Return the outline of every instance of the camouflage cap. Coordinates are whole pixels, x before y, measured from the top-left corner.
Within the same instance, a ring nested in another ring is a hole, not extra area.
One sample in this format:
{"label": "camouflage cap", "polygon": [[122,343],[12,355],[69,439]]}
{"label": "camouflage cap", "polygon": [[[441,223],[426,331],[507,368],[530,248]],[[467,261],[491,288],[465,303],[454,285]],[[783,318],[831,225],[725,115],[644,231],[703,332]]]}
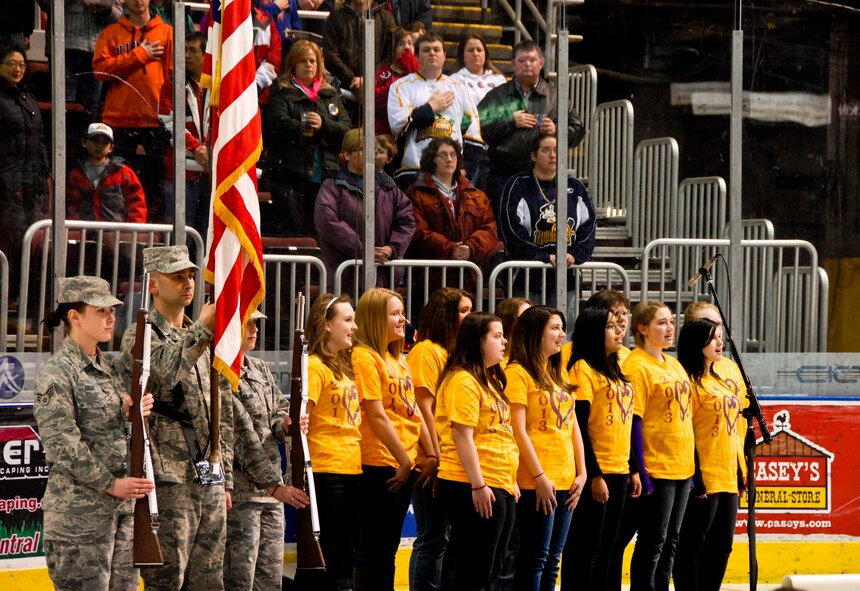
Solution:
{"label": "camouflage cap", "polygon": [[172,246],[150,247],[143,250],[144,262],[145,271],[149,273],[155,271],[163,273],[173,273],[191,268],[197,270],[200,268],[190,261],[188,249],[184,244],[177,246]]}
{"label": "camouflage cap", "polygon": [[59,304],[82,302],[89,305],[98,307],[117,306],[124,304],[112,294],[108,282],[101,278],[89,276],[78,276],[59,279],[59,292],[57,300]]}

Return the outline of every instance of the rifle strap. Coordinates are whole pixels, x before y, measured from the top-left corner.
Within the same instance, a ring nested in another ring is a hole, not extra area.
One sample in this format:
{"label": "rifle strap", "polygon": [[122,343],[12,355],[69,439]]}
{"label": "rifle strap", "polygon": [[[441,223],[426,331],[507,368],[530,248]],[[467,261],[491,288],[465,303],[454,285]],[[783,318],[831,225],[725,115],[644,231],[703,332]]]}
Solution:
{"label": "rifle strap", "polygon": [[[171,391],[173,403],[158,400],[154,402],[152,411],[180,423],[192,462],[196,464],[203,459],[203,454],[195,432],[193,423],[187,408],[183,386],[181,382],[175,385]],[[153,322],[152,329],[161,341],[166,340],[164,334]]]}

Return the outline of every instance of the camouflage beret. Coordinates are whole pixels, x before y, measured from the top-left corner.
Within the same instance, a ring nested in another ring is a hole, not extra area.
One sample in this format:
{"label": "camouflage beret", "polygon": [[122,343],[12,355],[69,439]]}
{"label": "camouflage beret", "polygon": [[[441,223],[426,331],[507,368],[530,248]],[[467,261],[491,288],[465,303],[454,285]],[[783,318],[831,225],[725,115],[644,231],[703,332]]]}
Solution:
{"label": "camouflage beret", "polygon": [[108,282],[100,278],[89,276],[78,276],[59,279],[59,291],[57,300],[59,304],[82,302],[89,305],[98,307],[117,306],[124,304],[112,294]]}
{"label": "camouflage beret", "polygon": [[179,246],[171,246],[151,247],[143,250],[144,262],[145,271],[149,273],[155,271],[168,274],[192,268],[198,271],[199,267],[190,261],[188,250],[186,246],[181,245]]}

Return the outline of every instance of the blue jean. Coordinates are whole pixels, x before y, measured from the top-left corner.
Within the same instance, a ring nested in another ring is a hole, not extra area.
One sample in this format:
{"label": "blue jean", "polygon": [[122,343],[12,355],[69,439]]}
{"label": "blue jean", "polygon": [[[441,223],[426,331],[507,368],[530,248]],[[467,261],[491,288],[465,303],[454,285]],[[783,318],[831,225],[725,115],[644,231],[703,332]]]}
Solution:
{"label": "blue jean", "polygon": [[654,488],[652,494],[644,497],[638,536],[631,562],[631,591],[667,591],[673,566],[675,552],[690,490],[690,479],[676,480],[651,478]]}
{"label": "blue jean", "polygon": [[707,495],[706,499],[699,499],[691,496],[687,506],[681,530],[676,562],[672,570],[676,591],[719,591],[725,572],[732,548],[738,509],[738,493],[721,492]]}
{"label": "blue jean", "polygon": [[417,533],[413,546],[409,567],[409,586],[411,591],[436,591],[442,588],[443,574],[451,575],[444,567],[445,552],[449,537],[450,527],[446,513],[440,501],[432,495],[432,486],[424,487],[418,486],[413,492],[412,501]]}
{"label": "blue jean", "polygon": [[628,474],[603,474],[603,478],[609,491],[609,499],[604,503],[598,503],[593,498],[590,485],[586,487],[574,512],[569,535],[564,550],[561,572],[562,578],[561,591],[602,591],[608,589],[608,572],[621,522],[627,495]]}
{"label": "blue jean", "polygon": [[532,490],[523,490],[518,505],[516,522],[520,538],[520,551],[518,556],[514,588],[518,591],[554,591],[558,577],[559,560],[567,538],[573,512],[567,509],[565,505],[569,495],[568,490],[557,490],[556,495],[557,506],[551,515],[545,515],[542,510],[536,510],[536,492]]}

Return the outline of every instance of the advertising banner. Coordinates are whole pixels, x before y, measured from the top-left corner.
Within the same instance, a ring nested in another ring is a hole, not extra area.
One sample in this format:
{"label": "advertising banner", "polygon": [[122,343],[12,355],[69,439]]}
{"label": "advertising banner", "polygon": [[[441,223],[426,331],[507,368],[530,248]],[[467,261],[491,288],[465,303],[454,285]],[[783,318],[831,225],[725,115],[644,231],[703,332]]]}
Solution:
{"label": "advertising banner", "polygon": [[47,470],[44,453],[38,434],[32,424],[0,425],[0,559],[21,558],[43,554],[41,537],[42,527],[42,501],[47,481]]}

